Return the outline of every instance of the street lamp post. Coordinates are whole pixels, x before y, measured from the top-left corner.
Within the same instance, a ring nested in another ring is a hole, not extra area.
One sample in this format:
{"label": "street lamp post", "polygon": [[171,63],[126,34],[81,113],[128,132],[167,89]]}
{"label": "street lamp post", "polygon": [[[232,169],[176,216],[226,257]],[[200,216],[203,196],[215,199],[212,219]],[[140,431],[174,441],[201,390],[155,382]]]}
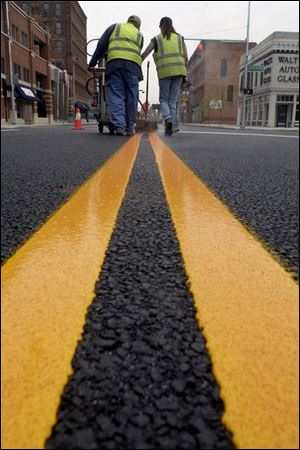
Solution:
{"label": "street lamp post", "polygon": [[[246,45],[245,66],[244,87],[243,89],[248,88],[247,84],[248,76],[248,64],[249,44],[249,38],[250,18],[250,9],[251,3],[252,2],[248,1],[248,8],[247,29]],[[243,90],[242,105],[241,115],[240,128],[243,129],[245,128],[246,120],[246,95],[244,90]]]}

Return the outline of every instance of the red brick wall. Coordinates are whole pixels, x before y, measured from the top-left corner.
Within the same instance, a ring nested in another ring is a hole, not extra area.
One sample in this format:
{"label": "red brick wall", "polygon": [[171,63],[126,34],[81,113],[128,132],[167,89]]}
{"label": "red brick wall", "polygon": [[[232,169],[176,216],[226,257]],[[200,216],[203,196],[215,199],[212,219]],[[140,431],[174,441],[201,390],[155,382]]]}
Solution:
{"label": "red brick wall", "polygon": [[[191,97],[191,103],[190,108],[197,106],[201,101],[205,104],[201,107],[203,108],[202,117],[203,122],[235,124],[237,119],[237,115],[239,80],[239,63],[241,55],[245,53],[246,47],[245,42],[231,42],[212,40],[202,41],[203,47],[201,55],[195,52],[190,61],[190,65],[194,60],[195,66],[192,70],[192,82],[194,86],[194,91]],[[223,110],[218,110],[210,109],[207,107],[210,100],[222,100],[223,104]],[[227,72],[225,77],[221,77],[221,59],[227,60]],[[228,86],[233,86],[233,96],[232,101],[227,101],[227,92]],[[256,44],[252,43],[250,48]]]}
{"label": "red brick wall", "polygon": [[[49,64],[49,57],[50,39],[49,35],[45,32],[30,18],[10,2],[9,3],[10,30],[13,38],[11,47],[12,55],[12,63],[20,66],[20,69],[17,83],[24,84],[28,84],[35,89],[37,73],[43,76],[43,83],[42,87],[46,101],[47,116],[49,119],[52,112],[51,80],[51,74]],[[5,74],[1,74],[2,78],[8,80],[10,73],[8,50],[8,38],[1,34],[1,55],[5,61]],[[5,112],[2,85],[1,88],[1,119],[7,118]],[[38,49],[34,47],[34,39],[38,39],[41,44],[40,56],[38,53]],[[29,79],[24,79],[24,68],[29,72]],[[11,108],[10,101],[8,98],[9,109]],[[26,34],[26,40],[23,39]]]}
{"label": "red brick wall", "polygon": [[[76,98],[80,101],[85,102],[89,102],[89,97],[84,86],[89,75],[86,69],[87,65],[86,48],[86,17],[77,1],[49,1],[49,15],[43,15],[43,1],[27,1],[26,4],[33,9],[31,13],[39,23],[43,27],[45,22],[49,22],[52,39],[50,59],[54,62],[60,62],[63,68],[67,70],[69,74],[72,74],[75,66],[76,84]],[[61,22],[62,35],[56,35],[56,21]],[[61,15],[56,17],[56,3],[61,3]],[[55,45],[56,40],[61,41],[62,47],[62,51],[57,51]],[[21,7],[24,2],[20,1],[15,2]]]}

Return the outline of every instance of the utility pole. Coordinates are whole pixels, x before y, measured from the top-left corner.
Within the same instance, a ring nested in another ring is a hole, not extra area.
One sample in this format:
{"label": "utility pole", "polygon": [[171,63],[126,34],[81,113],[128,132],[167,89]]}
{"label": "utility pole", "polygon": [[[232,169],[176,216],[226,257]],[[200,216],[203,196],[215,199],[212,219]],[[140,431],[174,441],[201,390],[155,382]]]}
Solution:
{"label": "utility pole", "polygon": [[7,1],[5,2],[6,10],[7,34],[8,36],[8,47],[9,61],[11,84],[11,109],[12,107],[11,114],[11,124],[16,124],[16,115],[15,100],[14,87],[15,89],[14,76],[13,70],[12,53],[12,40],[10,27],[9,12],[9,2]]}
{"label": "utility pole", "polygon": [[248,87],[247,85],[248,77],[248,64],[249,44],[249,39],[250,19],[250,9],[251,1],[248,1],[248,8],[247,29],[246,45],[245,66],[245,71],[244,80],[243,93],[242,104],[241,119],[240,128],[244,129],[245,128],[246,120],[246,95],[244,91],[244,89]]}

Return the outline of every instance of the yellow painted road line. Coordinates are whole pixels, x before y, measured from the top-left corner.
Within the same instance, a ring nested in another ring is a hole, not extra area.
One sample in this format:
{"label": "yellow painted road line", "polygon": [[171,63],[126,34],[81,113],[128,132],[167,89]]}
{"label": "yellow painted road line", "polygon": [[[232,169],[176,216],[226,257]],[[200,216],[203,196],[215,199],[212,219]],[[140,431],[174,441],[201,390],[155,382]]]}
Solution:
{"label": "yellow painted road line", "polygon": [[225,404],[224,424],[232,431],[235,444],[242,449],[285,449],[298,448],[298,286],[284,270],[263,247],[235,218],[231,213],[183,163],[170,150],[156,134],[151,134],[150,139],[157,161],[179,241],[185,267],[191,283],[191,288],[197,308],[197,318],[207,340],[207,345],[213,364],[214,373],[221,387],[221,395]]}
{"label": "yellow painted road line", "polygon": [[63,207],[38,231],[31,238],[2,268],[2,448],[11,449],[42,449],[54,422],[63,388],[71,372],[71,362],[77,343],[81,336],[86,311],[94,296],[94,286],[98,276],[137,152],[142,135],[136,135],[129,140],[92,178],[85,183]]}

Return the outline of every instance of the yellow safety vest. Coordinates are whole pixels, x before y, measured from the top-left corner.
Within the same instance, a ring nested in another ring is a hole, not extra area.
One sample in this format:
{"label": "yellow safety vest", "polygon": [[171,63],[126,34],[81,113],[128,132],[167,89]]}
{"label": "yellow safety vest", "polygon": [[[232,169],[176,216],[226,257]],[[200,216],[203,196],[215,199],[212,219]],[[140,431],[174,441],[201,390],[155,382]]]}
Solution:
{"label": "yellow safety vest", "polygon": [[164,38],[160,35],[156,36],[158,48],[156,52],[154,52],[154,59],[156,66],[159,79],[163,79],[169,77],[182,75],[183,77],[187,74],[182,42],[182,36],[175,33],[171,33],[170,39]]}
{"label": "yellow safety vest", "polygon": [[110,37],[108,49],[108,55],[107,62],[108,62],[114,59],[123,59],[135,62],[136,63],[141,66],[142,62],[141,55],[141,44],[143,36],[137,28],[133,24],[129,23],[123,24],[117,24],[115,28]]}

